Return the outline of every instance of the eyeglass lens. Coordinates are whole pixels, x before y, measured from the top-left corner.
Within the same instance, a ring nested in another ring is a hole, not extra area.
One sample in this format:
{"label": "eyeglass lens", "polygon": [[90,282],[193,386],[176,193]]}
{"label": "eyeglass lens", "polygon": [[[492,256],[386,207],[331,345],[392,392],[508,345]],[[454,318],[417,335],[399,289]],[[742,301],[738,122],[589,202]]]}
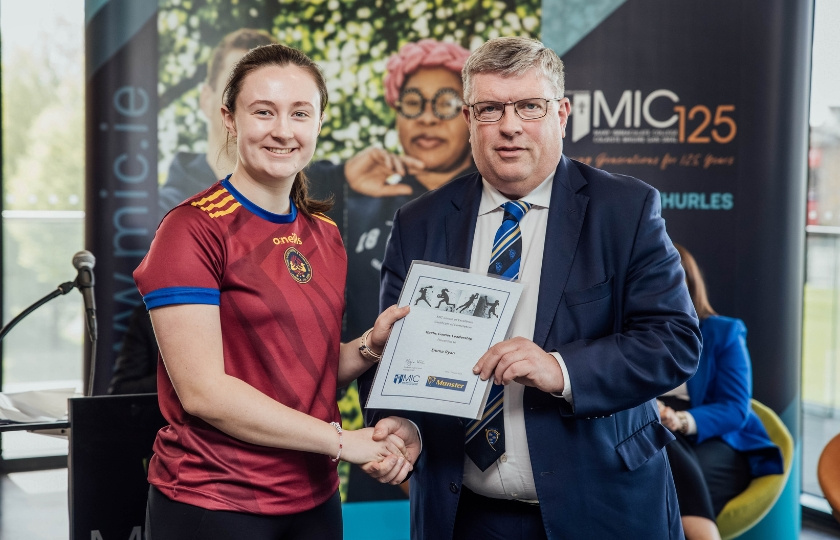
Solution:
{"label": "eyeglass lens", "polygon": [[398,111],[407,118],[416,118],[422,115],[427,102],[431,102],[433,114],[440,119],[446,120],[451,119],[459,115],[461,111],[462,102],[456,90],[451,88],[443,88],[437,91],[431,100],[427,100],[417,89],[411,88],[403,91],[398,106]]}
{"label": "eyeglass lens", "polygon": [[[523,119],[538,119],[544,117],[547,113],[548,100],[541,98],[530,98],[517,101],[512,104],[517,115]],[[500,120],[504,113],[507,103],[499,102],[478,102],[473,105],[475,118],[480,121],[492,122]]]}

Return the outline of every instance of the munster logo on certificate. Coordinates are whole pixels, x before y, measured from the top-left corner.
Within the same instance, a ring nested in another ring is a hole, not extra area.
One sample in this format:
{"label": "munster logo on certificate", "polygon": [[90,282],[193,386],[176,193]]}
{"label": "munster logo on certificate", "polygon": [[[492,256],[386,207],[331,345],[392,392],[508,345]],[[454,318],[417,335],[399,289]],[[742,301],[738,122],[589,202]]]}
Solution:
{"label": "munster logo on certificate", "polygon": [[522,284],[491,276],[470,273],[466,270],[415,260],[410,268],[398,301],[399,306],[411,305],[410,314],[395,324],[383,353],[366,406],[372,408],[420,411],[477,419],[481,416],[493,380],[482,381],[472,373],[473,366],[490,347],[505,338],[522,290]]}

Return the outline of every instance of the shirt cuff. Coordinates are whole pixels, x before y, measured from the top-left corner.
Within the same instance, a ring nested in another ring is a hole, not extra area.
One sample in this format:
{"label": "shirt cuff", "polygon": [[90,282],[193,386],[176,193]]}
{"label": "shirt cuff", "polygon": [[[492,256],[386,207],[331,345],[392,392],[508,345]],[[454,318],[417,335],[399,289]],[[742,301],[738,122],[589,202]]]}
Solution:
{"label": "shirt cuff", "polygon": [[688,411],[684,411],[687,422],[687,427],[685,435],[695,435],[697,432],[697,428],[696,421],[693,417]]}
{"label": "shirt cuff", "polygon": [[571,384],[567,368],[562,356],[555,351],[548,353],[555,357],[562,371],[564,379],[564,388],[562,393],[550,393],[555,397],[562,398],[566,400],[569,404],[573,404]]}
{"label": "shirt cuff", "polygon": [[408,421],[414,426],[414,427],[417,433],[420,445],[420,449],[418,453],[418,458],[419,460],[419,456],[422,452],[423,445],[422,440],[422,435],[419,429],[419,428],[415,422],[407,418],[404,419]]}

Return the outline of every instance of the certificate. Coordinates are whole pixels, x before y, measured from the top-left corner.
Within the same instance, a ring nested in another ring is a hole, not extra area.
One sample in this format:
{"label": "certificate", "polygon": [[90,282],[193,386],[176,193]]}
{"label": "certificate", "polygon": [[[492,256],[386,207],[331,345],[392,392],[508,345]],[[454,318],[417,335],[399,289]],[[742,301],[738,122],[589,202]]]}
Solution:
{"label": "certificate", "polygon": [[486,275],[473,274],[468,271],[416,260],[411,265],[400,295],[398,306],[411,306],[410,314],[395,323],[382,355],[366,407],[418,411],[480,419],[493,379],[483,381],[471,371],[479,358],[494,344],[504,339],[522,290],[522,284]]}

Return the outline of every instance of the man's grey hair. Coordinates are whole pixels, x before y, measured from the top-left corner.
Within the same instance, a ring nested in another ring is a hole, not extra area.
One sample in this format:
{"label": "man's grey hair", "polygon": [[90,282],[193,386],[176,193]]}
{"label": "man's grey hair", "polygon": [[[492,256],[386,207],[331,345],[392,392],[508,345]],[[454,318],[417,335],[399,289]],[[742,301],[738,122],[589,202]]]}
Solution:
{"label": "man's grey hair", "polygon": [[563,62],[555,52],[536,39],[524,37],[499,37],[487,41],[474,51],[468,59],[462,71],[462,77],[465,102],[472,103],[472,77],[479,73],[495,73],[506,77],[522,75],[529,70],[536,67],[555,89],[555,96],[532,96],[549,98],[564,97],[564,71]]}

